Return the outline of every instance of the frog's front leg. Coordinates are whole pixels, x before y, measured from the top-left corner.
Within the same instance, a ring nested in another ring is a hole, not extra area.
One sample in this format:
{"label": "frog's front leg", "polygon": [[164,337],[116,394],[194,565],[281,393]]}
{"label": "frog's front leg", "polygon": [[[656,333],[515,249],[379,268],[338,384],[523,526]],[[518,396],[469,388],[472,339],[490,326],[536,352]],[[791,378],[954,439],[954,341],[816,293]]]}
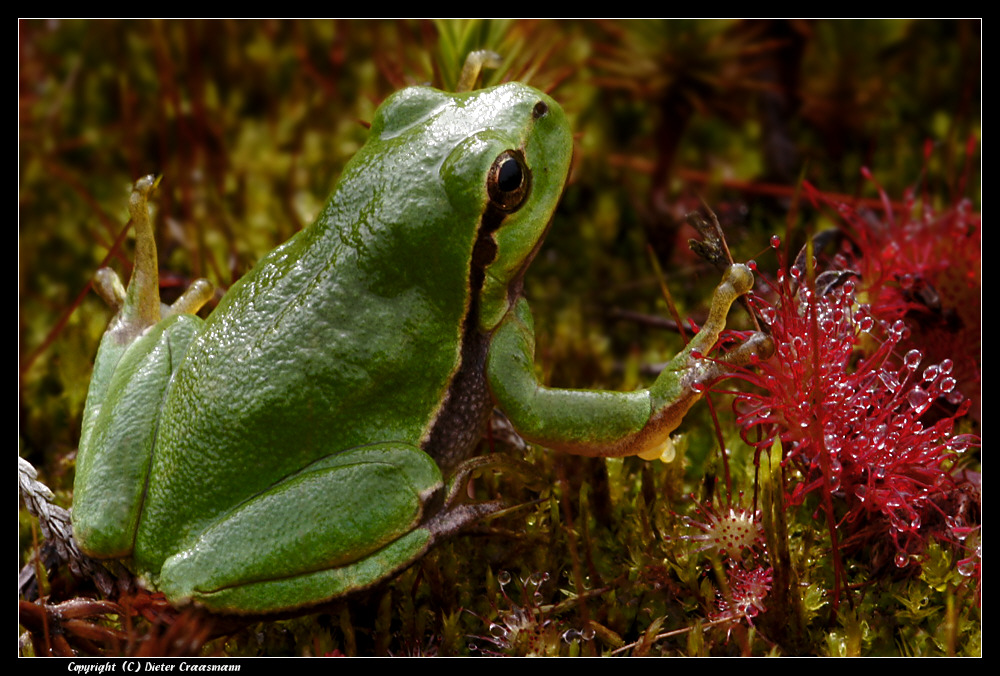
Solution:
{"label": "frog's front leg", "polygon": [[[668,446],[670,437],[692,405],[701,397],[705,385],[725,372],[725,366],[715,361],[697,358],[696,353],[708,353],[724,329],[728,311],[733,302],[752,287],[753,275],[745,265],[732,265],[715,292],[708,320],[683,351],[674,357],[649,389],[625,392],[555,389],[541,386],[534,373],[534,333],[532,317],[527,302],[522,298],[498,327],[493,339],[487,361],[488,381],[494,397],[515,428],[525,439],[549,448],[580,455],[611,457],[638,455],[648,459],[660,457]],[[730,363],[746,363],[757,353],[767,353],[768,338],[758,333],[724,360]]]}

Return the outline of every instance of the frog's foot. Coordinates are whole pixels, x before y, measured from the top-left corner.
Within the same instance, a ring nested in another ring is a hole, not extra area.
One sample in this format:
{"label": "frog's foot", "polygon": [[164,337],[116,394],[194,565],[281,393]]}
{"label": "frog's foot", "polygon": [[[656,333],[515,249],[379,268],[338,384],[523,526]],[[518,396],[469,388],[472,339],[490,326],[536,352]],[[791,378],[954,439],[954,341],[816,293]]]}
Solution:
{"label": "frog's foot", "polygon": [[173,304],[162,306],[161,311],[164,317],[179,314],[196,314],[213,296],[215,292],[214,285],[208,280],[204,278],[198,278],[192,282],[190,286],[184,292]]}
{"label": "frog's foot", "polygon": [[714,346],[726,326],[726,319],[731,306],[738,298],[751,290],[754,282],[753,274],[747,266],[742,264],[733,264],[726,270],[720,283],[715,290],[708,316],[698,333],[671,363],[679,365],[693,352],[705,354]]}
{"label": "frog's foot", "polygon": [[317,604],[373,586],[404,568],[423,555],[433,542],[433,532],[423,524],[425,505],[444,486],[439,471],[431,458],[415,447],[395,442],[358,448],[324,458],[251,499],[207,526],[185,549],[168,558],[154,584],[174,602],[193,600],[214,611],[247,614],[278,612]]}
{"label": "frog's foot", "polygon": [[768,360],[774,353],[774,342],[771,336],[759,330],[753,334],[741,344],[721,357],[718,361],[729,366],[742,366]]}
{"label": "frog's foot", "polygon": [[484,68],[496,69],[502,66],[502,57],[497,53],[487,50],[477,50],[469,53],[464,64],[456,86],[456,92],[463,92],[472,91],[475,87],[479,75]]}
{"label": "frog's foot", "polygon": [[111,268],[99,268],[94,279],[94,289],[110,307],[118,311],[117,330],[128,333],[126,343],[161,319],[174,314],[196,314],[214,295],[214,286],[206,279],[196,279],[173,305],[161,305],[159,293],[158,266],[154,232],[149,213],[149,198],[160,180],[151,175],[139,179],[134,184],[129,202],[130,224],[135,228],[136,238],[135,262],[132,275],[127,290],[119,277]]}
{"label": "frog's foot", "polygon": [[453,535],[512,506],[504,500],[495,500],[466,504],[457,504],[463,498],[466,486],[474,473],[485,468],[492,468],[516,474],[528,485],[536,476],[534,469],[530,464],[503,454],[493,454],[470,458],[458,466],[448,482],[446,491],[442,493],[443,502],[426,525],[437,541]]}
{"label": "frog's foot", "polygon": [[102,267],[95,273],[93,281],[93,288],[106,304],[117,312],[121,309],[125,302],[126,292],[125,287],[119,275],[112,269],[107,267]]}

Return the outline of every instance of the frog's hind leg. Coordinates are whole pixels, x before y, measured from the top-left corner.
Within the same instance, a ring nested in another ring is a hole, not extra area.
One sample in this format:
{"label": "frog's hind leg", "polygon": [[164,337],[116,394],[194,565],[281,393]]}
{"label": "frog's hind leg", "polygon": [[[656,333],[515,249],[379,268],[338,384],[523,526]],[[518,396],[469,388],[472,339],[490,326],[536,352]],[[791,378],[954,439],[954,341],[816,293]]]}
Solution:
{"label": "frog's hind leg", "polygon": [[211,283],[199,279],[171,306],[160,305],[156,245],[147,202],[158,180],[148,175],[135,183],[129,201],[130,224],[136,230],[136,255],[132,275],[127,290],[112,269],[102,268],[95,277],[95,289],[117,312],[104,334],[96,357],[85,408],[75,477],[73,520],[75,538],[84,551],[98,558],[123,558],[131,555],[143,499],[163,401],[171,377],[204,324],[195,314],[213,295]]}
{"label": "frog's hind leg", "polygon": [[312,605],[370,587],[419,558],[433,544],[433,533],[423,525],[425,505],[444,485],[434,460],[418,449],[398,442],[363,447],[326,457],[239,506],[204,531],[196,540],[165,562],[156,584],[173,601],[194,600],[205,607],[222,612],[262,614]]}
{"label": "frog's hind leg", "polygon": [[[89,398],[77,460],[72,517],[75,539],[85,552],[97,558],[125,558],[131,554],[143,501],[163,401],[170,379],[191,342],[201,330],[202,319],[191,315],[180,315],[158,324],[128,346],[108,381],[105,396]],[[92,381],[91,397],[95,389]]]}

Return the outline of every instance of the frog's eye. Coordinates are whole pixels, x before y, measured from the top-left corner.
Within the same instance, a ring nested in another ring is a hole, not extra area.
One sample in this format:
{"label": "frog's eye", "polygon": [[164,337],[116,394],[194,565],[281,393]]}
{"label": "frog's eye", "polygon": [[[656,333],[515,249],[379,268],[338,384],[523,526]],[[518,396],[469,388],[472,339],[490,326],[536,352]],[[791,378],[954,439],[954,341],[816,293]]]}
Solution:
{"label": "frog's eye", "polygon": [[521,153],[513,150],[507,150],[500,154],[496,159],[490,169],[487,181],[488,193],[493,204],[502,211],[511,212],[519,208],[525,201],[530,191],[531,177]]}

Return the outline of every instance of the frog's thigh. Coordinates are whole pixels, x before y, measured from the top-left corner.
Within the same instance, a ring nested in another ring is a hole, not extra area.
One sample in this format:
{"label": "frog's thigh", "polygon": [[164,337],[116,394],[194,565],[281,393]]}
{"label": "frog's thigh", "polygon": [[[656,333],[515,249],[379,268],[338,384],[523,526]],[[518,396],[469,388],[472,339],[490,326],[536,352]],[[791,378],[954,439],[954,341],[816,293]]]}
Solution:
{"label": "frog's thigh", "polygon": [[235,612],[267,612],[312,604],[373,585],[420,556],[431,544],[430,532],[421,526],[424,502],[442,485],[440,472],[429,456],[413,446],[391,443],[363,447],[324,458],[243,504],[207,529],[193,544],[165,561],[157,585],[172,600],[194,599],[212,609]]}
{"label": "frog's thigh", "polygon": [[190,315],[180,315],[153,327],[125,350],[115,368],[89,434],[82,439],[77,461],[73,514],[74,534],[81,547],[91,555],[101,557],[125,557],[131,553],[163,399],[169,379],[204,323],[198,318]]}

